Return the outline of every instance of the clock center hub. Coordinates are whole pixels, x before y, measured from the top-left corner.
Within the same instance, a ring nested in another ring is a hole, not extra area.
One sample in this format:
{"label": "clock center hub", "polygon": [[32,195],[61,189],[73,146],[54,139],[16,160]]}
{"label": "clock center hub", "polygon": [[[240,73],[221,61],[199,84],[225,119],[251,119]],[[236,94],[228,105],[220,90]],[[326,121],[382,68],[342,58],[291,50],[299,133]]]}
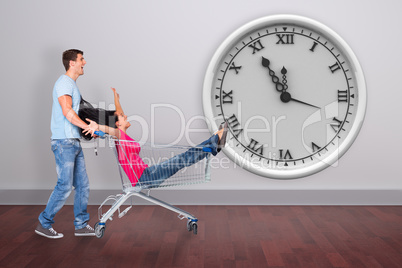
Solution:
{"label": "clock center hub", "polygon": [[290,93],[286,92],[282,92],[280,97],[281,101],[285,103],[289,102],[291,100],[291,96]]}

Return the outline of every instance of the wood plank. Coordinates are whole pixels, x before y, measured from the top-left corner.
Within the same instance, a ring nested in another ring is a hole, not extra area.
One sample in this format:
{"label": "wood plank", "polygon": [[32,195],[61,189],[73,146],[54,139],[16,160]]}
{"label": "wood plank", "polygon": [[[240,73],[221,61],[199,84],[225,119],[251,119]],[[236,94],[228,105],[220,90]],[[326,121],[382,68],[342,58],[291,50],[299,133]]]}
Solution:
{"label": "wood plank", "polygon": [[[73,206],[64,206],[55,219],[54,228],[65,235],[61,240],[51,240],[34,234],[39,214],[45,206],[0,206],[0,267],[201,267],[351,267],[399,267],[402,262],[402,206],[383,207],[377,206],[180,206],[199,218],[198,236],[187,231],[186,220],[180,221],[175,214],[161,207],[151,206],[134,206],[126,216],[120,219],[115,215],[114,220],[107,222],[105,236],[101,239],[90,237],[74,237],[74,219]],[[92,216],[91,225],[96,222],[98,206],[89,206],[88,210]]]}

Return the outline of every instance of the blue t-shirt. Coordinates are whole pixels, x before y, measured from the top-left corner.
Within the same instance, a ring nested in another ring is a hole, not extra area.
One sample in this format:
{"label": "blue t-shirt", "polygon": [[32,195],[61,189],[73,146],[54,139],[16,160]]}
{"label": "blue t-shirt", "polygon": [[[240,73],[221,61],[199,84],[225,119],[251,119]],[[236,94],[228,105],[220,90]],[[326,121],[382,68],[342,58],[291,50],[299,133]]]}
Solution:
{"label": "blue t-shirt", "polygon": [[72,109],[78,114],[79,107],[81,96],[78,88],[75,81],[67,75],[61,75],[54,85],[53,94],[53,101],[52,110],[51,125],[52,139],[80,138],[79,128],[69,122],[63,114],[61,106],[58,100],[58,98],[64,95],[68,95],[72,97]]}

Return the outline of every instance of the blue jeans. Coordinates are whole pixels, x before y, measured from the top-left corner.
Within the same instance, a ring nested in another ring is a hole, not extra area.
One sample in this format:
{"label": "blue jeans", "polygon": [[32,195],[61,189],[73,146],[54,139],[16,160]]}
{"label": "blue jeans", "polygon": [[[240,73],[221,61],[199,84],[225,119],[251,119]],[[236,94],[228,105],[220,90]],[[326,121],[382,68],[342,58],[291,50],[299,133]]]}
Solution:
{"label": "blue jeans", "polygon": [[60,139],[51,141],[51,148],[55,156],[57,175],[57,183],[48,201],[46,208],[39,216],[39,221],[43,227],[47,229],[51,228],[54,223],[53,219],[58,211],[62,208],[70,194],[74,186],[75,190],[74,207],[74,214],[75,218],[74,223],[76,230],[84,228],[89,220],[89,215],[87,211],[87,206],[89,194],[89,182],[86,170],[84,156],[79,139]]}
{"label": "blue jeans", "polygon": [[[138,182],[143,186],[151,188],[157,187],[167,179],[172,176],[180,170],[186,167],[190,166],[203,159],[210,153],[216,156],[217,152],[217,147],[219,139],[218,135],[213,135],[212,137],[195,147],[191,148],[185,152],[181,154],[175,156],[159,164],[156,164],[145,169]],[[207,147],[211,149],[211,152],[205,152],[202,148]]]}

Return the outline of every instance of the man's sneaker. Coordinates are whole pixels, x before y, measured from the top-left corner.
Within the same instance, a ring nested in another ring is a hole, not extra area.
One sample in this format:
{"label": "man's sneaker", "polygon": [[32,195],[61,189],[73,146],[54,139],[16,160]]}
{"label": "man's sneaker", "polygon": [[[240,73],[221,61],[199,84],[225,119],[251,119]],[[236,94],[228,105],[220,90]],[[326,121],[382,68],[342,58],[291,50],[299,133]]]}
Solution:
{"label": "man's sneaker", "polygon": [[89,225],[85,225],[87,226],[81,229],[75,230],[75,236],[95,236],[95,230]]}
{"label": "man's sneaker", "polygon": [[64,237],[62,233],[58,233],[52,228],[47,229],[43,228],[41,224],[39,223],[35,230],[35,234],[36,232],[37,234],[51,239],[56,239]]}

